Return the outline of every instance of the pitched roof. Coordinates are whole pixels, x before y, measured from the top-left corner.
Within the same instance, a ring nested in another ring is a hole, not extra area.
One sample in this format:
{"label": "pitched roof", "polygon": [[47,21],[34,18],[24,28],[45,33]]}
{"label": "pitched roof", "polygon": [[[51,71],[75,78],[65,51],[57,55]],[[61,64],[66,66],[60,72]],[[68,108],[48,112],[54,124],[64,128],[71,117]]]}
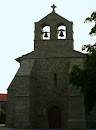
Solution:
{"label": "pitched roof", "polygon": [[34,23],[37,23],[42,22],[44,20],[50,19],[51,17],[51,19],[55,17],[59,19],[63,19],[62,20],[73,24],[73,22],[66,19],[58,14],[54,12],[49,13],[47,16],[46,16],[37,22]]}
{"label": "pitched roof", "polygon": [[0,101],[7,101],[7,94],[0,94]]}

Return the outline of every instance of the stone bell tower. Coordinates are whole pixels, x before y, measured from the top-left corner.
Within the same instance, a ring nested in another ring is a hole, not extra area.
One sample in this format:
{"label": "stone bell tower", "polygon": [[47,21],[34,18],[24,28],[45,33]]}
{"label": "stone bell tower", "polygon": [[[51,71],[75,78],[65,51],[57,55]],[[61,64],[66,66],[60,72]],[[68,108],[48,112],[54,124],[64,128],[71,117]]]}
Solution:
{"label": "stone bell tower", "polygon": [[[44,18],[39,21],[40,22],[35,23],[35,51],[39,53],[40,56],[41,52],[43,53],[47,53],[46,57],[47,56],[48,58],[48,55],[52,57],[53,56],[59,56],[61,55],[62,57],[66,50],[67,51],[72,51],[73,49],[73,23],[67,20],[55,13],[55,8],[56,6],[52,5],[54,6],[50,6],[53,8],[53,11],[48,15]],[[46,31],[46,27],[50,29],[48,29],[49,32]],[[44,31],[45,28],[45,33]],[[44,37],[45,34],[45,39]],[[61,37],[60,35],[61,33]]]}
{"label": "stone bell tower", "polygon": [[53,8],[52,12],[45,17],[39,21],[35,23],[35,38],[34,40],[35,48],[34,52],[32,52],[16,59],[20,63],[20,67],[8,89],[7,113],[6,125],[7,127],[26,128],[76,128],[82,130],[85,128],[85,122],[84,109],[82,105],[82,97],[79,92],[70,85],[69,84],[69,73],[71,69],[73,64],[79,64],[82,68],[84,60],[85,55],[79,52],[74,51],[73,44],[73,23],[58,15],[55,11],[56,6],[54,5],[50,7]]}

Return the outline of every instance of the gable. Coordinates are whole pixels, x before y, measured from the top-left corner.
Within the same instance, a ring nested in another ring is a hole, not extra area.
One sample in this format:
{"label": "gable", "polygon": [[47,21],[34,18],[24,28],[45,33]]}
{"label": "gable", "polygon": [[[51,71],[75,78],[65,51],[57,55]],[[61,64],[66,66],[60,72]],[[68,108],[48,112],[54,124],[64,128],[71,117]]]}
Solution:
{"label": "gable", "polygon": [[[66,24],[64,25],[67,26],[67,24],[73,24],[73,22],[69,21],[58,14],[56,13],[52,12],[46,16],[42,19],[39,21],[35,23],[38,24],[42,24],[43,23],[48,24],[52,22],[54,23],[54,21],[57,25],[58,22],[62,24],[62,23]],[[47,22],[46,23],[46,21],[47,21]]]}

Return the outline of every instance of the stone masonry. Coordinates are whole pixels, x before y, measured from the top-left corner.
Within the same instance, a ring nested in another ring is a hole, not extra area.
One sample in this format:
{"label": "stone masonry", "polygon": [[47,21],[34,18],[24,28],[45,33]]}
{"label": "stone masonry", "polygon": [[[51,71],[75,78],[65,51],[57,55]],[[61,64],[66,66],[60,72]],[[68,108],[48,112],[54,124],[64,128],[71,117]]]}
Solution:
{"label": "stone masonry", "polygon": [[[86,127],[86,119],[84,110],[82,102],[82,96],[80,95],[80,91],[70,85],[69,84],[69,74],[73,64],[79,64],[83,69],[84,63],[84,59],[85,55],[81,53],[74,50],[73,43],[73,23],[67,20],[56,13],[55,12],[54,8],[53,7],[53,11],[45,17],[38,22],[35,23],[35,35],[34,44],[35,48],[34,52],[32,52],[16,59],[20,64],[20,67],[8,89],[7,106],[7,114],[6,125],[7,127],[22,128],[68,128],[66,129],[76,128],[79,130],[84,130]],[[57,34],[57,28],[62,25],[66,26],[66,39],[58,39]],[[47,40],[42,39],[42,29],[46,26],[50,26],[50,38],[51,39]],[[88,121],[90,122],[90,118]],[[94,127],[94,122],[93,125]]]}

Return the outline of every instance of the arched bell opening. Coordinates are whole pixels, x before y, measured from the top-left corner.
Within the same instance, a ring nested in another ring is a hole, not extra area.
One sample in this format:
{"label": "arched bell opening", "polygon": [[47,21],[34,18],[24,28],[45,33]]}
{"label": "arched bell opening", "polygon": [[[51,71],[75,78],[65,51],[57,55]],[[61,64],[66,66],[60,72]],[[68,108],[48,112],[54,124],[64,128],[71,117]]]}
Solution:
{"label": "arched bell opening", "polygon": [[58,25],[57,32],[57,39],[66,39],[66,26],[62,25],[60,25],[59,27]]}
{"label": "arched bell opening", "polygon": [[50,38],[50,26],[48,25],[44,26],[41,28],[41,39],[44,40],[49,40]]}

